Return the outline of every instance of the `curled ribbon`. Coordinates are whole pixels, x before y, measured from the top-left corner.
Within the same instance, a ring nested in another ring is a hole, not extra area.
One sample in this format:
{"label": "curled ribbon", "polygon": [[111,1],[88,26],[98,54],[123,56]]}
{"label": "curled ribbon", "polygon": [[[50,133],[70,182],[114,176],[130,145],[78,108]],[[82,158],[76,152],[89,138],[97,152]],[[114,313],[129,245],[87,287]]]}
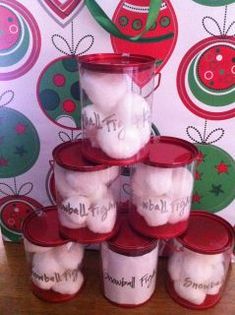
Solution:
{"label": "curled ribbon", "polygon": [[0,183],[0,193],[6,196],[17,195],[22,195],[27,196],[33,189],[33,185],[31,182],[27,182],[21,185],[19,189],[17,189],[16,184],[15,177],[14,180],[14,189],[9,185],[5,183]]}
{"label": "curled ribbon", "polygon": [[213,130],[206,136],[205,133],[205,129],[204,131],[204,135],[200,134],[202,133],[195,127],[193,126],[189,126],[186,128],[186,132],[189,138],[194,142],[200,144],[212,144],[218,141],[223,137],[225,132],[223,128],[217,128]]}
{"label": "curled ribbon", "polygon": [[232,22],[226,29],[227,15],[228,6],[225,6],[225,11],[223,25],[223,30],[221,27],[218,22],[215,18],[209,16],[205,16],[202,20],[202,23],[203,27],[208,34],[213,36],[216,37],[233,36],[235,35],[235,31],[232,27],[235,25],[235,21]]}
{"label": "curled ribbon", "polygon": [[0,108],[5,106],[12,102],[12,101],[14,98],[14,92],[11,90],[7,90],[1,94],[0,97]]}
{"label": "curled ribbon", "polygon": [[62,142],[66,142],[70,141],[72,142],[77,140],[81,138],[82,132],[79,132],[75,137],[74,134],[73,130],[71,130],[71,135],[70,135],[67,133],[63,131],[59,132],[59,137]]}

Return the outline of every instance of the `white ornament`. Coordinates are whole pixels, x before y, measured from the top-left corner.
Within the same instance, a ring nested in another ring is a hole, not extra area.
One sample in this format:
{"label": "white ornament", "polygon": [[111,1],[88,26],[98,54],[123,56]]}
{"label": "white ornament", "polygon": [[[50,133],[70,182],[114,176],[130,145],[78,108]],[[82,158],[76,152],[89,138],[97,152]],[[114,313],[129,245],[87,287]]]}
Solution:
{"label": "white ornament", "polygon": [[158,197],[152,196],[147,197],[149,198],[139,198],[136,205],[136,209],[139,214],[143,216],[147,224],[152,227],[160,226],[166,224],[171,213],[171,209],[170,200],[167,196],[163,195]]}
{"label": "white ornament", "polygon": [[53,250],[51,250],[44,253],[42,253],[34,254],[32,261],[32,273],[31,278],[34,284],[38,287],[45,290],[49,290],[55,284],[56,278],[56,274],[61,274],[64,270],[60,264],[60,262],[56,260],[53,254]]}
{"label": "white ornament", "polygon": [[117,210],[116,207],[116,203],[112,195],[110,194],[106,194],[108,195],[103,196],[103,198],[92,204],[89,210],[89,215],[87,221],[87,225],[89,229],[90,230],[95,233],[107,233],[111,232],[115,224],[116,218],[116,214]]}
{"label": "white ornament", "polygon": [[23,241],[24,245],[24,248],[26,252],[33,253],[40,253],[47,252],[47,251],[52,249],[52,247],[45,247],[37,245],[34,244],[30,242],[29,242],[25,237]]}
{"label": "white ornament", "polygon": [[115,107],[120,98],[125,94],[127,90],[127,86],[125,80],[125,76],[122,74],[115,74],[96,72],[85,70],[80,78],[80,82],[82,87],[93,104],[95,104],[99,110],[103,113],[110,113]]}
{"label": "white ornament", "polygon": [[66,244],[61,246],[56,247],[53,251],[56,261],[58,261],[63,268],[67,269],[71,269],[73,270],[78,268],[82,261],[84,253],[84,247],[81,245],[77,243],[70,242]]}
{"label": "white ornament", "polygon": [[[72,273],[74,274],[68,280],[64,279],[65,277],[62,273],[63,280],[60,281],[53,285],[52,290],[61,294],[68,294],[72,295],[78,292],[80,289],[84,281],[84,278],[82,274],[79,270],[73,270]],[[67,276],[68,278],[69,274],[71,271],[67,271]],[[74,277],[75,279],[72,278]]]}

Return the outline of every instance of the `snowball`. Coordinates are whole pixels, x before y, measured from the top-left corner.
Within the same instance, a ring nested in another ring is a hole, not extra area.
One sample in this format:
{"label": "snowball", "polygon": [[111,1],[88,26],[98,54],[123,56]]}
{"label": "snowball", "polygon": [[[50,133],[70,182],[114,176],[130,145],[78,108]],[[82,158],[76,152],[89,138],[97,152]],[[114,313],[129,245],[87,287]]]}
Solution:
{"label": "snowball", "polygon": [[174,195],[169,195],[169,197],[171,200],[171,208],[172,208],[170,217],[169,218],[168,223],[173,224],[175,224],[179,222],[187,220],[190,214],[191,208],[191,199],[189,196],[185,197],[181,197],[181,198]]}
{"label": "snowball", "polygon": [[135,125],[142,128],[143,126],[152,124],[151,123],[150,111],[150,107],[143,97],[136,93],[132,92],[126,92],[122,97],[117,104],[116,113],[118,118],[124,126],[131,125]]}
{"label": "snowball", "polygon": [[199,289],[192,286],[184,282],[179,281],[175,281],[174,284],[174,288],[177,294],[182,298],[196,305],[199,305],[203,303],[206,297],[206,295],[203,289]]}
{"label": "snowball", "polygon": [[95,105],[88,105],[82,109],[82,122],[84,134],[87,139],[88,137],[93,147],[98,147],[98,144],[96,138],[97,134],[97,130],[102,127],[104,116],[96,107]]}
{"label": "snowball", "polygon": [[75,223],[72,221],[71,220],[63,210],[60,210],[60,208],[58,208],[58,215],[60,224],[64,227],[66,227],[70,229],[76,229],[81,228],[86,226],[86,222],[82,223],[84,224],[79,224]]}
{"label": "snowball", "polygon": [[181,167],[173,169],[172,184],[172,186],[170,192],[171,195],[176,196],[179,198],[191,196],[193,188],[193,183],[194,181],[192,173],[185,167]]}
{"label": "snowball", "polygon": [[34,254],[32,262],[32,275],[31,277],[34,284],[38,287],[45,290],[49,290],[54,284],[56,280],[57,275],[62,273],[64,269],[63,268],[60,264],[60,262],[56,260],[53,254],[52,250],[44,253],[42,253]]}
{"label": "snowball", "polygon": [[76,224],[83,225],[84,225],[87,219],[90,205],[90,203],[89,199],[83,196],[76,195],[68,198],[62,201],[62,202],[58,207],[58,209],[64,213],[70,221]]}
{"label": "snowball", "polygon": [[40,253],[47,252],[47,251],[52,249],[52,247],[46,247],[40,246],[33,244],[30,242],[29,242],[25,237],[23,241],[24,245],[25,251],[31,253]]}
{"label": "snowball", "polygon": [[157,197],[149,196],[148,198],[144,198],[144,199],[139,198],[137,202],[137,212],[144,217],[144,218],[146,222],[149,226],[158,226],[166,224],[170,215],[171,211],[170,199],[168,197],[164,196]]}
{"label": "snowball", "polygon": [[184,256],[182,252],[177,252],[176,250],[170,257],[168,261],[168,272],[170,276],[171,280],[175,281],[180,280],[181,276],[182,266]]}
{"label": "snowball", "polygon": [[206,293],[210,295],[214,295],[218,294],[224,282],[225,275],[225,271],[223,263],[220,262],[212,266],[213,270],[213,276],[209,279],[207,283],[206,283],[208,287],[206,291]]}
{"label": "snowball", "polygon": [[184,259],[182,267],[183,273],[185,278],[189,278],[194,282],[198,284],[204,283],[213,276],[213,269],[211,264],[206,263],[206,260],[203,254],[201,254],[195,253],[189,250],[184,250]]}
{"label": "snowball", "polygon": [[115,107],[117,103],[120,99],[126,92],[127,88],[124,75],[120,74],[115,74],[96,72],[88,71],[86,69],[80,77],[80,82],[82,87],[93,104],[95,104],[99,111],[103,113],[110,113]]}
{"label": "snowball", "polygon": [[148,184],[150,190],[152,194],[154,194],[158,196],[168,193],[172,184],[172,169],[167,168],[163,168],[150,166],[146,166],[146,180]]}
{"label": "snowball", "polygon": [[140,134],[137,127],[129,126],[131,127],[123,127],[123,126],[113,130],[109,131],[109,129],[105,128],[98,130],[97,137],[98,142],[101,149],[110,157],[116,159],[122,159],[129,158],[133,156],[138,153],[138,152],[142,147],[141,139],[140,138]]}
{"label": "snowball", "polygon": [[78,267],[81,263],[83,258],[84,253],[84,249],[83,246],[77,243],[70,242],[66,244],[55,248],[54,247],[53,253],[55,257],[56,261],[58,261],[63,268],[68,269],[77,269]]}
{"label": "snowball", "polygon": [[77,194],[76,190],[75,190],[70,186],[66,180],[66,170],[61,167],[55,163],[54,167],[54,171],[55,183],[56,191],[58,192],[62,199],[67,198],[73,195]]}
{"label": "snowball", "polygon": [[137,128],[139,132],[140,141],[141,143],[141,147],[143,147],[147,144],[150,139],[151,133],[151,125],[146,123],[144,126],[141,126],[137,127]]}
{"label": "snowball", "polygon": [[[61,276],[63,277],[62,280],[53,285],[52,290],[57,292],[61,294],[72,294],[70,295],[77,293],[81,287],[84,281],[84,278],[81,272],[77,270],[74,270],[72,275],[71,278],[66,279],[66,277],[68,277],[69,273],[67,270],[67,276]],[[74,279],[75,277],[75,281]]]}
{"label": "snowball", "polygon": [[107,196],[103,196],[103,198],[92,204],[89,211],[89,215],[87,221],[87,225],[89,229],[90,230],[95,233],[107,233],[111,232],[115,224],[116,218],[116,203],[112,195],[110,194],[105,195]]}

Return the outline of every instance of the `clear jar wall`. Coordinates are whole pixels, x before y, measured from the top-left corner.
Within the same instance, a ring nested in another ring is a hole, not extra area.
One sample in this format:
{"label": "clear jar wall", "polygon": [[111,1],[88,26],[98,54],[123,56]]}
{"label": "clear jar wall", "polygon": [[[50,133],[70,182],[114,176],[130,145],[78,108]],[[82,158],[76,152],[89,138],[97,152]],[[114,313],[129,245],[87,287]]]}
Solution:
{"label": "clear jar wall", "polygon": [[102,241],[111,235],[115,231],[116,225],[118,202],[119,195],[113,193],[112,187],[120,180],[120,170],[118,166],[109,167],[99,170],[86,172],[70,170],[62,167],[55,163],[54,166],[54,170],[56,193],[58,214],[59,218],[59,228],[60,232],[63,236],[82,243],[89,243]]}
{"label": "clear jar wall", "polygon": [[157,241],[151,250],[144,251],[136,249],[132,250],[128,253],[120,251],[116,252],[109,246],[107,242],[103,242],[101,248],[102,265],[103,287],[103,293],[106,298],[113,303],[127,307],[134,307],[142,304],[148,301],[155,291],[157,271],[158,253],[158,246]]}
{"label": "clear jar wall", "polygon": [[205,309],[214,306],[222,297],[224,288],[226,281],[231,259],[231,250],[228,250],[222,253],[208,255],[199,253],[180,246],[180,250],[172,252],[168,262],[168,279],[167,286],[170,296],[178,303],[190,309]]}
{"label": "clear jar wall", "polygon": [[27,261],[29,268],[30,280],[32,292],[38,297],[49,302],[62,302],[71,299],[79,292],[83,285],[84,279],[81,268],[84,252],[83,246],[77,243],[71,242],[62,245],[51,247],[44,247],[33,244],[26,239],[24,239],[24,245]]}
{"label": "clear jar wall", "polygon": [[[87,69],[81,62],[80,69],[81,97],[82,107],[82,125],[84,138],[89,140],[87,145],[84,148],[84,154],[99,163],[103,159],[125,160],[126,163],[140,160],[146,153],[144,149],[150,138],[151,128],[152,97],[153,85],[153,64],[144,70],[129,67],[127,69],[121,65],[116,69],[115,65],[111,65],[110,69],[103,71],[97,70],[96,67]],[[146,82],[143,87],[139,87],[138,82],[139,77],[146,77]]]}
{"label": "clear jar wall", "polygon": [[139,163],[132,167],[131,174],[132,207],[131,207],[129,219],[131,226],[144,235],[157,238],[171,238],[181,234],[185,231],[188,225],[188,219],[190,214],[192,193],[194,180],[194,175],[195,161],[185,166],[170,168],[157,167],[143,163]]}

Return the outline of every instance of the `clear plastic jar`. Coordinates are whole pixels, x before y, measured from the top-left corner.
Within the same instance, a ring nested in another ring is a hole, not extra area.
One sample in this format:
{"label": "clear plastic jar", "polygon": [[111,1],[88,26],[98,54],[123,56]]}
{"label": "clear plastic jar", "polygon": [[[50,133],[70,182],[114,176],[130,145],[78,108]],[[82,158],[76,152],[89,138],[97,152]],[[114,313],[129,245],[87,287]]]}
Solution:
{"label": "clear plastic jar", "polygon": [[101,247],[102,263],[103,287],[104,296],[111,302],[126,307],[134,307],[142,304],[148,301],[155,291],[157,268],[158,254],[158,241],[145,237],[139,235],[132,230],[129,225],[125,214],[122,216],[121,227],[117,235],[107,242],[102,243]]}
{"label": "clear plastic jar", "polygon": [[198,153],[197,148],[192,144],[182,139],[170,137],[161,136],[151,138],[149,145],[149,154],[143,162],[132,166],[131,175],[132,206],[130,210],[129,219],[131,226],[140,233],[147,236],[155,238],[168,239],[181,234],[186,230],[191,208],[191,200],[193,188],[195,163]]}
{"label": "clear plastic jar", "polygon": [[58,227],[58,220],[56,207],[48,207],[31,214],[25,219],[23,226],[24,245],[27,261],[29,266],[30,280],[32,292],[38,297],[49,302],[60,302],[69,300],[76,296],[82,287],[84,282],[84,278],[81,270],[82,260],[83,262],[84,249],[82,245],[77,243],[62,239],[59,234]]}
{"label": "clear plastic jar", "polygon": [[189,226],[186,232],[174,240],[174,245],[175,249],[171,253],[168,264],[168,279],[167,286],[170,296],[178,303],[190,309],[204,309],[212,307],[222,298],[224,289],[228,276],[228,271],[231,263],[231,259],[234,243],[234,234],[232,226],[222,218],[216,215],[201,211],[193,211],[190,217]]}
{"label": "clear plastic jar", "polygon": [[[123,54],[110,54],[100,54],[84,55],[79,58],[79,70],[81,87],[82,121],[83,133],[87,143],[84,147],[84,154],[91,160],[100,163],[115,165],[126,165],[141,160],[147,154],[146,145],[150,139],[151,129],[151,117],[152,99],[154,79],[154,58],[147,56]],[[141,89],[138,85],[139,79],[146,84]]]}
{"label": "clear plastic jar", "polygon": [[120,170],[118,166],[109,166],[90,162],[84,158],[81,152],[82,140],[64,143],[58,146],[53,150],[54,170],[56,193],[56,199],[59,218],[59,227],[61,235],[69,239],[77,241],[81,243],[95,243],[100,242],[112,236],[115,232],[118,224],[116,219],[117,217],[117,207],[119,195],[113,193],[113,188],[119,179]]}

